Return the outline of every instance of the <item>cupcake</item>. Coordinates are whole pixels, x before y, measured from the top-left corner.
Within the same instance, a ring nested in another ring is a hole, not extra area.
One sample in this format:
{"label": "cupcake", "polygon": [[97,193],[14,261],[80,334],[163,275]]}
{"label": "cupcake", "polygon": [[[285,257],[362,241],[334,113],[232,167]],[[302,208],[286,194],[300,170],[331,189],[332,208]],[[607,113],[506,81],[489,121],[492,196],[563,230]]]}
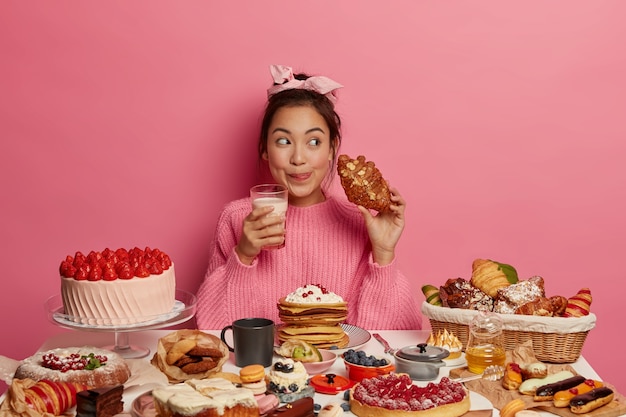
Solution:
{"label": "cupcake", "polygon": [[284,403],[289,403],[305,397],[313,397],[315,390],[308,385],[309,375],[301,362],[296,362],[289,358],[285,358],[274,363],[268,375],[268,385],[269,391],[277,395],[280,401]]}

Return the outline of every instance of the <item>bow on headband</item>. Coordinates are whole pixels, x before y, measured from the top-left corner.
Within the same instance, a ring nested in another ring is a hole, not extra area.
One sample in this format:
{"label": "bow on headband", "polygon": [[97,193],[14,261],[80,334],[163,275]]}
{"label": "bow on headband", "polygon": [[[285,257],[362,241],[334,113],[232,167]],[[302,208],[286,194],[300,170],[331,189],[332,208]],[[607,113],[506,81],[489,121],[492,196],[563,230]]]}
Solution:
{"label": "bow on headband", "polygon": [[337,101],[335,94],[335,90],[344,86],[327,77],[321,76],[312,76],[305,80],[299,80],[294,78],[292,68],[280,65],[271,65],[270,70],[275,84],[267,90],[268,98],[279,92],[292,89],[302,89],[314,91],[326,96],[334,105]]}

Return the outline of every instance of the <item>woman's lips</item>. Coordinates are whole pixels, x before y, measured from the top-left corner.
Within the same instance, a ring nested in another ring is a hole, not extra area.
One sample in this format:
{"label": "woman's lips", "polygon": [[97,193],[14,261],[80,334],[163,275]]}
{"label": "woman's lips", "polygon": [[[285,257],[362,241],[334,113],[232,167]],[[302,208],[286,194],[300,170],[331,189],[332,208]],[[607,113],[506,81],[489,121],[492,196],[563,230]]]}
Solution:
{"label": "woman's lips", "polygon": [[311,177],[311,173],[303,173],[301,174],[289,174],[289,176],[293,179],[297,181],[304,181]]}

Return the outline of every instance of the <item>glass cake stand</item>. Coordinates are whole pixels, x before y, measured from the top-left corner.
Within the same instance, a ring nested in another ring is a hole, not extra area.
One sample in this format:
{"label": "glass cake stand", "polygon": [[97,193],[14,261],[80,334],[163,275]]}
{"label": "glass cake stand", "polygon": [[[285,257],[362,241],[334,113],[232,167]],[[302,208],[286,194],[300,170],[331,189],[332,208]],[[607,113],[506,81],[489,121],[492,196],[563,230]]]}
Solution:
{"label": "glass cake stand", "polygon": [[177,289],[175,293],[175,303],[171,312],[153,316],[112,319],[93,319],[74,316],[65,314],[61,295],[52,296],[45,303],[45,307],[49,320],[60,327],[78,330],[102,332],[114,332],[115,340],[114,345],[102,347],[112,351],[127,359],[146,357],[150,352],[149,348],[130,344],[130,332],[163,328],[179,324],[189,320],[196,314],[196,298],[194,294]]}

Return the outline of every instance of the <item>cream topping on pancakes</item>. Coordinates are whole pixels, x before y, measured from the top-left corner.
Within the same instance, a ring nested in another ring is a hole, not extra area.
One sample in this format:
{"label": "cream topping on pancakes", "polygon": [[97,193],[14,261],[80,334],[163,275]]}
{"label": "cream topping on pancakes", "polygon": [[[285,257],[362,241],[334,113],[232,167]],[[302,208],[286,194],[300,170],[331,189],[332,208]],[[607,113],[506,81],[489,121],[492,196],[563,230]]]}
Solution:
{"label": "cream topping on pancakes", "polygon": [[342,297],[332,292],[326,290],[318,285],[309,284],[299,288],[285,297],[285,301],[292,303],[310,304],[339,303],[344,301]]}

